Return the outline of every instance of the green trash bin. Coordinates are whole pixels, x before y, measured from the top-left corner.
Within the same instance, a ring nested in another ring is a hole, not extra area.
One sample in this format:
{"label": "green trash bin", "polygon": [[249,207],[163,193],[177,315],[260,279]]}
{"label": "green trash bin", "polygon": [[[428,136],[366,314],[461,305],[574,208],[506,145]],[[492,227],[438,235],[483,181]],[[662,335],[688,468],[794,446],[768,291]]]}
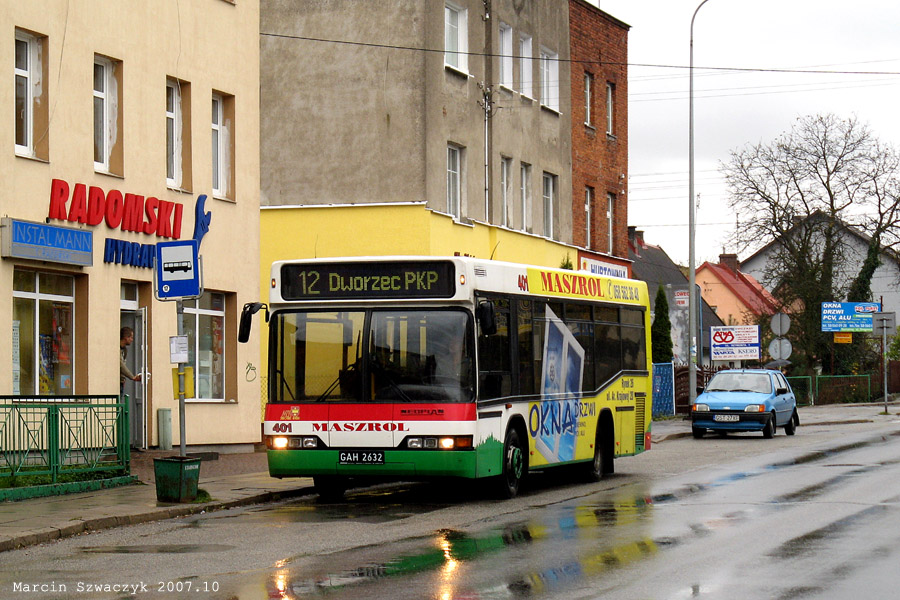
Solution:
{"label": "green trash bin", "polygon": [[154,467],[157,498],[159,502],[190,502],[197,499],[200,467],[200,458],[172,456],[154,459]]}

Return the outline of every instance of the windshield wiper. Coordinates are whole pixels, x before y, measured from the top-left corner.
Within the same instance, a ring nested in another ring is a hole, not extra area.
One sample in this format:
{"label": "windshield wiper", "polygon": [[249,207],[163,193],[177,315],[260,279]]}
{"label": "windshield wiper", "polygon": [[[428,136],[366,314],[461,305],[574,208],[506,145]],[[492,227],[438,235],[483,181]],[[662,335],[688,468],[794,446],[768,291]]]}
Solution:
{"label": "windshield wiper", "polygon": [[384,377],[389,387],[397,393],[401,400],[408,402],[413,402],[413,399],[408,396],[393,379],[386,368],[375,360],[371,360],[369,364],[375,370],[379,371]]}

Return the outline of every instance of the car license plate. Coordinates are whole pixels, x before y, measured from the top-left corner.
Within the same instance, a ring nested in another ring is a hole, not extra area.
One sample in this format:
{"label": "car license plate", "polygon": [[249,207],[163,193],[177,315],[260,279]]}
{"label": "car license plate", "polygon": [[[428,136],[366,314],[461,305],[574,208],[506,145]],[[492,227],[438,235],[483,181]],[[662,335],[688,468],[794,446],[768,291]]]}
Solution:
{"label": "car license plate", "polygon": [[739,415],[722,414],[717,414],[713,416],[713,420],[719,422],[737,422],[741,419]]}
{"label": "car license plate", "polygon": [[339,464],[344,465],[368,465],[366,464],[380,465],[384,464],[384,452],[380,451],[341,451],[339,454]]}

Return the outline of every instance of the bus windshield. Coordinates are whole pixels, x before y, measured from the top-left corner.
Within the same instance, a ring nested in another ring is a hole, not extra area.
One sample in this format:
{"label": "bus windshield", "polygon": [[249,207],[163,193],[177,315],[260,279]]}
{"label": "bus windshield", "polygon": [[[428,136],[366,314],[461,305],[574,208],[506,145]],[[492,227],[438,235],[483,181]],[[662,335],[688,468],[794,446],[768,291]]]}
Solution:
{"label": "bus windshield", "polygon": [[474,327],[470,313],[461,309],[394,309],[382,309],[285,311],[274,313],[271,324],[274,329],[275,345],[271,369],[270,402],[459,402],[474,401]]}

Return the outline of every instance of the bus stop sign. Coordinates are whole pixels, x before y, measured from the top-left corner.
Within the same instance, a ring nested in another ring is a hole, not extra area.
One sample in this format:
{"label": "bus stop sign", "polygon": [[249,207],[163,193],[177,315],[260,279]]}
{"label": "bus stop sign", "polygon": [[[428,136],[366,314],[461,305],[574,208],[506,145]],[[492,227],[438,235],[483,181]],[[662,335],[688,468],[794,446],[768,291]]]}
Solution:
{"label": "bus stop sign", "polygon": [[198,298],[201,294],[201,271],[199,259],[199,243],[195,240],[183,240],[179,241],[156,243],[156,297],[160,300],[176,300],[184,298]]}

